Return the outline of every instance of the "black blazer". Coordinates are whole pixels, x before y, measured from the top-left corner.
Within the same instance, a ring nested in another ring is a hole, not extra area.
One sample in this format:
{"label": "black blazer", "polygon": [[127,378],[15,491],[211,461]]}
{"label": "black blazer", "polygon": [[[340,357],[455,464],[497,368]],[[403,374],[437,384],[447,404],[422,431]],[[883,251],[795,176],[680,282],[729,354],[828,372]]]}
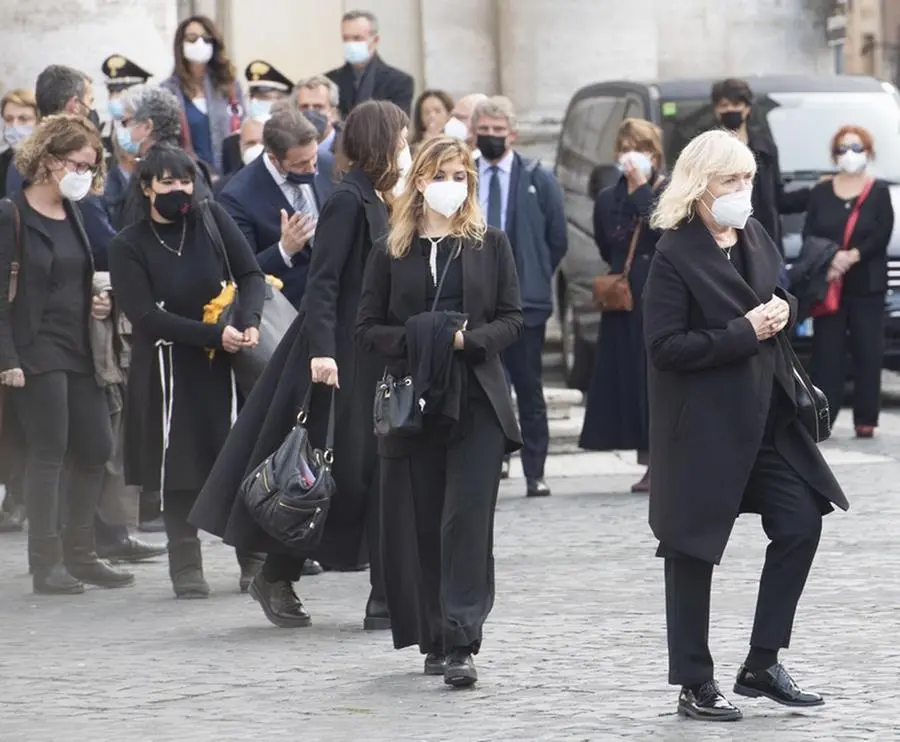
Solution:
{"label": "black blazer", "polygon": [[[782,262],[778,249],[762,225],[752,218],[742,232],[748,279],[742,279],[701,220],[695,217],[660,237],[644,290],[644,336],[649,363],[648,380],[651,467],[655,475],[650,497],[650,524],[658,540],[668,549],[717,564],[741,508],[744,492],[759,451],[775,384],[780,385],[793,405],[794,384],[787,356],[775,338],[760,343],[745,313],[778,294],[791,306],[791,320],[783,332],[788,336],[797,316],[797,300],[776,285]],[[847,500],[815,443],[793,414],[790,424],[776,432],[775,446],[814,491],[845,510]]]}
{"label": "black blazer", "polygon": [[[17,348],[29,345],[34,339],[40,327],[46,301],[52,290],[51,273],[54,257],[53,244],[38,215],[27,202],[23,190],[18,190],[11,198],[20,214],[22,264],[19,271],[17,297],[11,306],[8,300],[10,266],[13,260],[15,241],[14,212],[10,203],[0,204],[0,371],[20,367]],[[94,268],[93,256],[80,213],[76,204],[64,199],[64,206],[69,219],[73,224],[89,261],[84,280],[84,301],[86,307],[90,307],[93,292],[92,279]]]}
{"label": "black blazer", "polygon": [[[500,354],[522,335],[524,325],[518,281],[512,249],[504,231],[489,227],[481,246],[466,242],[460,255],[463,262],[463,311],[468,317],[468,328],[464,333],[464,354],[495,411],[506,436],[508,453],[521,449],[522,439],[510,398]],[[428,310],[426,299],[428,272],[426,258],[414,249],[401,259],[391,258],[384,248],[380,246],[371,253],[365,272],[357,322],[357,339],[362,348],[377,353],[395,376],[408,374],[405,323],[407,319]],[[383,438],[383,443],[390,447],[390,441]]]}
{"label": "black blazer", "polygon": [[410,75],[396,68],[389,66],[376,54],[370,61],[357,90],[353,67],[348,63],[343,66],[327,72],[326,76],[339,87],[339,107],[342,117],[346,118],[356,105],[368,100],[390,100],[410,116],[414,90],[414,80]]}

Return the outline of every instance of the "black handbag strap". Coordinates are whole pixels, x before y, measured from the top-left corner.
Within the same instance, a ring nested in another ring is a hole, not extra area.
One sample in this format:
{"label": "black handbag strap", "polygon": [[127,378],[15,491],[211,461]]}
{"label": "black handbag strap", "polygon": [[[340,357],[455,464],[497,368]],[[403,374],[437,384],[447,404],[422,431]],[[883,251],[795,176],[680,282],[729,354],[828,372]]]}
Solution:
{"label": "black handbag strap", "polygon": [[211,209],[209,199],[205,199],[198,205],[205,230],[215,246],[223,256],[229,281],[235,284],[235,280],[231,265],[222,235]]}
{"label": "black handbag strap", "polygon": [[[335,403],[336,393],[334,389],[331,389],[331,395],[328,424],[327,426],[324,456],[325,462],[330,465],[333,461],[335,430]],[[297,417],[297,424],[305,426],[308,420],[314,383],[310,380]]]}

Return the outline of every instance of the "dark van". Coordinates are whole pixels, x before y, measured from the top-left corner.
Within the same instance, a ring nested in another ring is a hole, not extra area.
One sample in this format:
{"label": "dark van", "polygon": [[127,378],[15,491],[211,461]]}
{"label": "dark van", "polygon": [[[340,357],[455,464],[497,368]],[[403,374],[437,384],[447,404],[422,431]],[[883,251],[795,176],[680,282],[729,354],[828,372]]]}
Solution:
{"label": "dark van", "polygon": [[[558,146],[556,174],[564,192],[570,247],[557,275],[558,314],[562,327],[564,364],[568,385],[584,390],[589,382],[601,315],[591,305],[591,281],[606,270],[593,239],[592,215],[595,194],[618,179],[614,148],[618,128],[625,117],[640,117],[661,126],[668,170],[682,149],[695,135],[718,125],[709,97],[713,79],[692,79],[643,83],[622,81],[593,84],[578,91],[568,106]],[[893,85],[865,76],[808,77],[804,76],[747,76],[756,99],[751,116],[751,126],[766,127],[778,145],[783,181],[787,190],[815,184],[823,175],[836,172],[830,157],[830,140],[839,127],[846,124],[862,125],[873,133],[877,155],[872,174],[890,183],[895,209],[900,215],[900,96]],[[885,368],[900,369],[900,218],[889,246]],[[788,263],[799,254],[804,214],[783,216],[785,254]],[[810,342],[811,322],[797,328],[798,351],[803,354]]]}

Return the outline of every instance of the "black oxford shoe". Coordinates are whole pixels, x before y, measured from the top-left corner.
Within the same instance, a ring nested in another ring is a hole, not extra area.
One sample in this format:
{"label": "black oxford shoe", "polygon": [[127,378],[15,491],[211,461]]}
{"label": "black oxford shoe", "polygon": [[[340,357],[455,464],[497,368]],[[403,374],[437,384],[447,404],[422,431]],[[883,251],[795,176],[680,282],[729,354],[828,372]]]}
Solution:
{"label": "black oxford shoe", "polygon": [[152,544],[144,542],[132,537],[127,537],[117,542],[97,546],[98,557],[108,560],[113,563],[136,563],[163,556],[167,553],[167,546],[163,544]]}
{"label": "black oxford shoe", "polygon": [[477,682],[477,672],[471,654],[465,651],[453,652],[447,657],[443,672],[445,684],[449,685],[455,688],[459,688],[471,686]]}
{"label": "black oxford shoe", "polygon": [[683,687],[679,696],[677,710],[678,714],[694,720],[726,722],[742,720],[742,711],[735,706],[722,694],[715,680],[705,682],[696,692],[689,688]]}
{"label": "black oxford shoe", "polygon": [[257,574],[250,583],[249,593],[261,606],[267,618],[271,623],[280,628],[299,628],[311,625],[311,617],[294,591],[292,583],[287,581],[271,582],[266,581],[262,574]]}
{"label": "black oxford shoe", "polygon": [[443,653],[431,652],[425,656],[424,663],[424,674],[431,676],[443,675],[446,662],[446,658]]}
{"label": "black oxford shoe", "polygon": [[742,696],[753,698],[764,697],[786,706],[795,707],[811,707],[823,705],[825,701],[820,694],[802,689],[797,685],[782,664],[778,663],[765,670],[757,671],[752,671],[742,666],[738,674],[734,687],[734,692]]}
{"label": "black oxford shoe", "polygon": [[527,486],[526,493],[527,497],[545,497],[551,495],[551,489],[543,478],[531,478],[527,480]]}
{"label": "black oxford shoe", "polygon": [[364,630],[369,631],[374,631],[389,630],[391,627],[391,623],[389,611],[385,601],[370,596],[366,604],[364,623]]}

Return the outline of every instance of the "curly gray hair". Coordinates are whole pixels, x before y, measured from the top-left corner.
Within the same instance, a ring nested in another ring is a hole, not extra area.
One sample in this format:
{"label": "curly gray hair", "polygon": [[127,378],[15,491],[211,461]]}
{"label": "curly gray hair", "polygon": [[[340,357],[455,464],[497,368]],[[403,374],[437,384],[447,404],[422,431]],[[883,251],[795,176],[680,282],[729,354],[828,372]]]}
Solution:
{"label": "curly gray hair", "polygon": [[181,107],[177,97],[170,91],[157,85],[144,84],[130,87],[122,97],[126,117],[137,122],[152,122],[152,141],[179,144],[182,131],[182,118]]}

